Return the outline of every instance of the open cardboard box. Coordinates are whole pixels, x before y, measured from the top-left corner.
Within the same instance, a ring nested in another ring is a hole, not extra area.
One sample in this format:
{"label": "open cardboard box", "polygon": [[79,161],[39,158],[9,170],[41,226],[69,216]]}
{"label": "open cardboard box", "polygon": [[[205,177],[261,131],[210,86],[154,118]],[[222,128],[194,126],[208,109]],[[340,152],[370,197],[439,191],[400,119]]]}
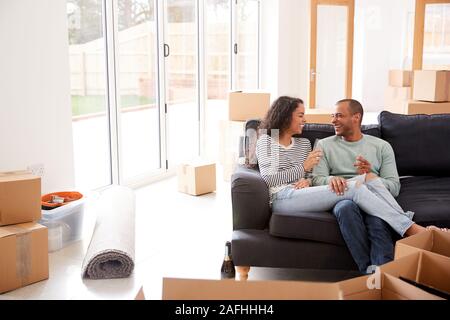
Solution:
{"label": "open cardboard box", "polygon": [[164,278],[162,299],[165,300],[336,300],[340,298],[340,293],[338,283],[324,283],[293,281],[245,281],[223,280],[209,280],[187,279]]}
{"label": "open cardboard box", "polygon": [[450,233],[437,230],[428,230],[427,232],[423,232],[400,240],[396,242],[395,251],[395,259],[397,259],[422,250],[433,252],[450,258]]}
{"label": "open cardboard box", "polygon": [[344,281],[338,283],[341,291],[342,300],[443,300],[441,298],[426,292],[393,276],[386,273],[378,272],[377,273]]}
{"label": "open cardboard box", "polygon": [[185,279],[163,278],[163,300],[442,300],[443,298],[436,294],[422,289],[401,279],[401,277],[415,282],[450,294],[450,259],[448,255],[450,248],[448,235],[442,231],[433,230],[398,241],[395,260],[382,266],[373,274],[334,283],[325,283],[294,281],[249,281]]}
{"label": "open cardboard box", "polygon": [[397,259],[380,267],[382,273],[391,275],[397,278],[402,277],[441,291],[450,294],[450,258],[428,251],[419,251]]}
{"label": "open cardboard box", "polygon": [[[294,281],[243,281],[221,280],[207,280],[163,278],[163,300],[443,300],[443,298],[423,290],[398,278],[399,274],[404,274],[400,269],[409,263],[417,268],[417,261],[411,256],[405,264],[396,265],[397,271],[397,276],[378,271],[374,274],[334,283],[325,283]],[[407,278],[415,278],[411,275]],[[425,279],[425,283],[430,282]]]}

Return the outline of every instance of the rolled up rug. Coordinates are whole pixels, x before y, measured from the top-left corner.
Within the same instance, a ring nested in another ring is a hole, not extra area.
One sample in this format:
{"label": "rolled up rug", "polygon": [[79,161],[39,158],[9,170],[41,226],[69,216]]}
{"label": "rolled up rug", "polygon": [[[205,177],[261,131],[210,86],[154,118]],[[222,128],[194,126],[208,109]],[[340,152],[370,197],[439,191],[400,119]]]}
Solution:
{"label": "rolled up rug", "polygon": [[134,192],[129,188],[118,186],[113,186],[102,193],[98,200],[97,207],[98,212],[96,225],[93,234],[92,238],[82,265],[82,277],[90,279],[107,279],[128,277],[132,272],[134,268],[135,240],[135,199]]}

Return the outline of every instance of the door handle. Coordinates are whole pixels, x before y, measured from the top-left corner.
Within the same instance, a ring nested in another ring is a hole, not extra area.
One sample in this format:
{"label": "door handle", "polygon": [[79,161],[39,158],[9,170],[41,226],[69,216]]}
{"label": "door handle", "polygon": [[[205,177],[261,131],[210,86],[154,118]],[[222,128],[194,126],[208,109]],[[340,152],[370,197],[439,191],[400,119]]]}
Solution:
{"label": "door handle", "polygon": [[164,44],[164,57],[169,57],[170,53],[170,46],[168,44]]}
{"label": "door handle", "polygon": [[315,78],[317,74],[314,69],[311,69],[310,72],[310,82],[316,81],[315,80]]}

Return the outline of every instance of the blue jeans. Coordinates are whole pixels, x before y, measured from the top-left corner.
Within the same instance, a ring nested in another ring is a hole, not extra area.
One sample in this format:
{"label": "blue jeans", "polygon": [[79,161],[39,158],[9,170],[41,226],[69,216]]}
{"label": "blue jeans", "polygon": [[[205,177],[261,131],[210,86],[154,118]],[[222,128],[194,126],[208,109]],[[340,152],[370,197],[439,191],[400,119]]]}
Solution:
{"label": "blue jeans", "polygon": [[338,222],[344,240],[351,254],[361,273],[367,273],[367,268],[372,265],[381,265],[393,260],[394,254],[394,245],[390,228],[387,223],[377,217],[369,215],[361,211],[357,205],[352,200],[342,200],[335,205],[333,212]]}
{"label": "blue jeans", "polygon": [[414,213],[409,211],[404,212],[379,178],[365,182],[365,175],[361,175],[347,180],[347,189],[342,196],[332,192],[328,185],[299,189],[295,189],[291,184],[273,195],[273,199],[272,206],[275,211],[289,213],[294,215],[299,212],[303,211],[316,212],[332,210],[337,203],[342,200],[352,200],[363,210],[368,214],[379,218],[383,220],[397,232],[401,237],[413,224],[412,217]]}

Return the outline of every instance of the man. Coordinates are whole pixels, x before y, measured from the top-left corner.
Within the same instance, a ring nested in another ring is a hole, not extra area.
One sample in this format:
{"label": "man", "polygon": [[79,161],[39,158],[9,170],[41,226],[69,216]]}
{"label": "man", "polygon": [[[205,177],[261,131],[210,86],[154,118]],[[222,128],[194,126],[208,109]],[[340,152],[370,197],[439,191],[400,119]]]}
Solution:
{"label": "man", "polygon": [[[394,197],[398,196],[400,188],[399,177],[397,171],[393,149],[385,140],[362,134],[361,129],[361,124],[363,116],[363,108],[358,101],[350,99],[337,101],[335,112],[332,116],[332,122],[334,126],[336,135],[321,140],[317,146],[323,151],[323,157],[313,171],[313,185],[324,185],[328,184],[331,190],[339,194],[343,194],[346,188],[346,179],[362,174],[374,174],[379,177],[383,183]],[[380,265],[393,260],[394,246],[390,226],[380,218],[363,213],[354,202],[349,200],[343,200],[334,206],[333,213],[337,219],[343,237],[361,273],[369,273],[373,271],[369,267],[375,265]]]}

